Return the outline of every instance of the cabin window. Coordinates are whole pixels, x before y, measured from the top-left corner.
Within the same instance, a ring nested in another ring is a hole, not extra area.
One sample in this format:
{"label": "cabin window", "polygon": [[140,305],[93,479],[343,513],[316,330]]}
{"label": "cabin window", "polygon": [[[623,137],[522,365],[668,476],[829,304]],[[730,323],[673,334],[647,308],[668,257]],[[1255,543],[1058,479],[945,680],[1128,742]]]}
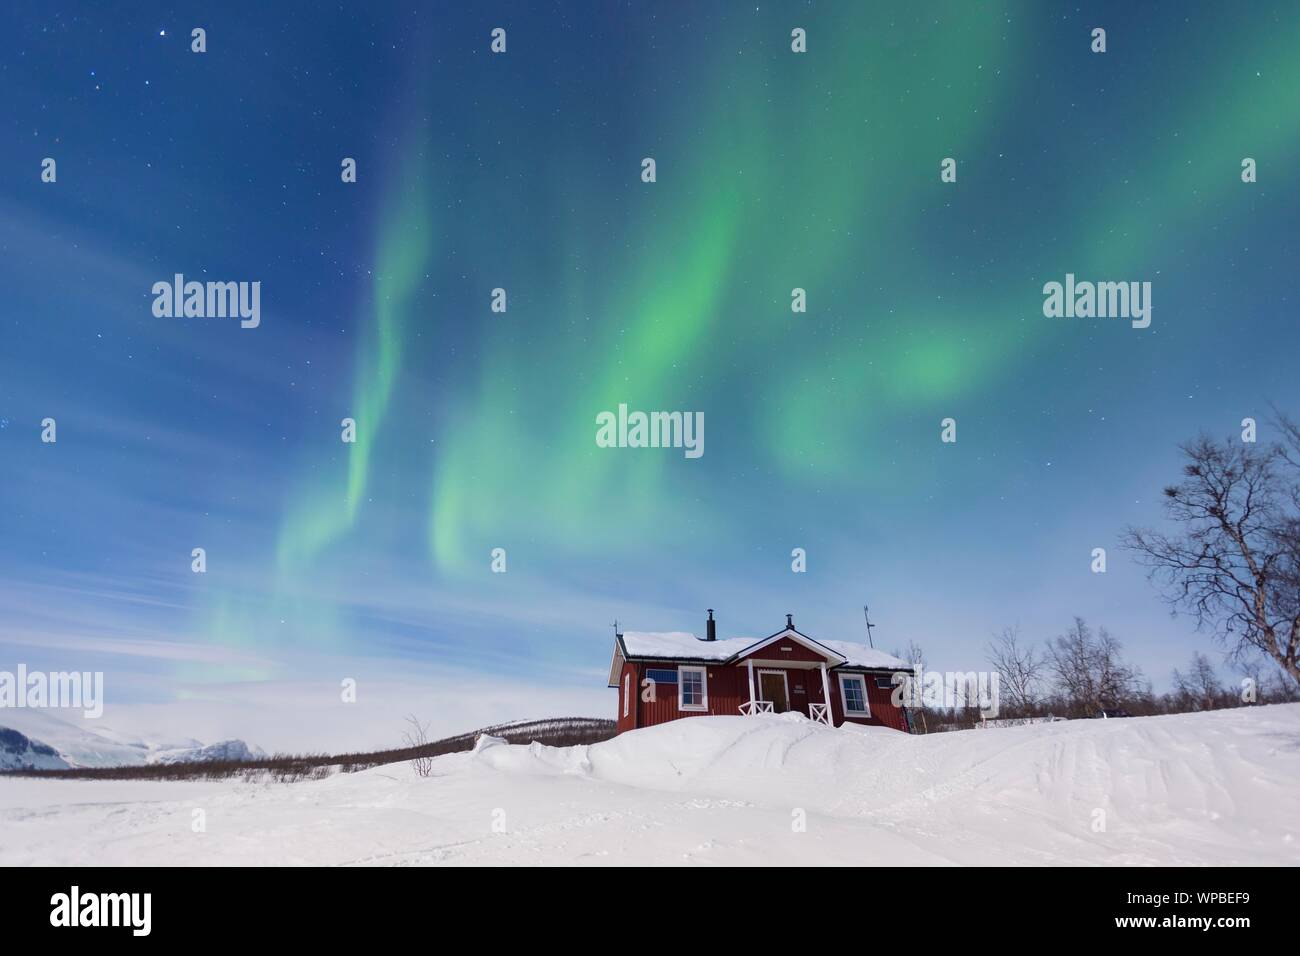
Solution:
{"label": "cabin window", "polygon": [[869,711],[865,689],[865,681],[862,675],[852,675],[840,674],[839,680],[844,711],[846,715],[859,716],[869,716]]}
{"label": "cabin window", "polygon": [[623,707],[622,709],[623,717],[629,716],[630,700],[630,673],[625,673],[623,684]]}
{"label": "cabin window", "polygon": [[707,672],[705,667],[691,667],[683,666],[678,669],[679,709],[687,711],[707,711]]}
{"label": "cabin window", "polygon": [[893,686],[894,686],[892,677],[878,677],[876,679],[876,686],[880,689],[892,690]]}
{"label": "cabin window", "polygon": [[678,681],[678,675],[676,669],[647,669],[646,676],[656,684],[676,685]]}

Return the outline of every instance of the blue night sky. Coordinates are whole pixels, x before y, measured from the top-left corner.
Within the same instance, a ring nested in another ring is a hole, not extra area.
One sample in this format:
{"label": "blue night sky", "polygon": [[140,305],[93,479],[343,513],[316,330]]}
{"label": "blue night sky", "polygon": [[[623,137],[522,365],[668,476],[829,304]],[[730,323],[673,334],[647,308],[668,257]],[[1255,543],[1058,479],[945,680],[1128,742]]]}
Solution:
{"label": "blue night sky", "polygon": [[[0,276],[0,666],[106,671],[107,724],[143,707],[157,723],[188,701],[211,705],[196,733],[238,730],[261,743],[299,739],[237,724],[240,709],[270,723],[334,700],[345,676],[404,692],[449,731],[471,724],[457,688],[501,687],[492,717],[614,712],[605,683],[615,617],[629,630],[702,630],[705,607],[717,608],[721,637],[770,634],[788,613],[811,636],[860,641],[865,601],[885,650],[917,642],[937,669],[981,667],[988,638],[1015,622],[1035,641],[1061,632],[1076,613],[1113,631],[1157,687],[1211,640],[1169,611],[1118,540],[1127,524],[1160,525],[1160,488],[1178,476],[1178,444],[1203,430],[1224,438],[1253,416],[1268,441],[1270,405],[1300,413],[1296,171],[1300,157],[1300,10],[1294,5],[968,3],[516,3],[448,4],[11,4],[0,37]],[[703,411],[706,452],[596,447],[595,416],[618,408]],[[153,315],[152,285],[178,274],[200,281],[260,281],[261,322]],[[1153,322],[1043,316],[1044,282],[1150,281]],[[191,28],[207,29],[207,53],[190,52]],[[1090,572],[1095,547],[1108,549],[1108,573]],[[507,30],[507,52],[489,52],[492,28]],[[807,54],[790,51],[792,28],[807,30]],[[1089,51],[1095,26],[1107,29],[1107,53]],[[939,181],[944,157],[957,159],[957,182]],[[1242,158],[1257,160],[1258,182],[1241,182]],[[807,550],[807,573],[791,572],[791,549]],[[357,182],[341,182],[342,158],[356,158]],[[957,442],[939,441],[945,417],[957,419]],[[790,311],[794,287],[807,289],[807,312]],[[491,572],[492,549],[505,548],[508,572]],[[194,547],[206,549],[207,573],[190,571]],[[40,441],[44,418],[57,420],[57,443]],[[41,182],[43,158],[57,160],[57,182]],[[641,181],[642,158],[655,158],[657,182]],[[346,417],[357,421],[356,444],[339,438]],[[504,314],[489,308],[496,287],[508,291]]]}

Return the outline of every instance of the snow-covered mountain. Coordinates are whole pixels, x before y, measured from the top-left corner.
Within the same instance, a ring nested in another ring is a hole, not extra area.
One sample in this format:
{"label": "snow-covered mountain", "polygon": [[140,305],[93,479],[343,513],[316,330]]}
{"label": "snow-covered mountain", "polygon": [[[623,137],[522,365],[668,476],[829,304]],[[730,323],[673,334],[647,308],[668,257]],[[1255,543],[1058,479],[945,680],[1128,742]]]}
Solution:
{"label": "snow-covered mountain", "polygon": [[[42,710],[19,708],[0,709],[0,769],[52,769],[125,766],[146,764],[239,759],[252,759],[264,755],[259,748],[251,747],[241,740],[228,740],[208,745],[191,738],[154,739],[119,733],[97,721],[76,723]],[[23,750],[23,744],[16,738],[21,738],[31,750]]]}
{"label": "snow-covered mountain", "polygon": [[251,746],[239,739],[230,739],[201,747],[161,752],[151,762],[167,764],[190,762],[241,761],[258,759],[267,756],[259,747]]}
{"label": "snow-covered mountain", "polygon": [[16,730],[0,727],[0,770],[19,769],[66,769],[69,765],[52,747],[32,740]]}

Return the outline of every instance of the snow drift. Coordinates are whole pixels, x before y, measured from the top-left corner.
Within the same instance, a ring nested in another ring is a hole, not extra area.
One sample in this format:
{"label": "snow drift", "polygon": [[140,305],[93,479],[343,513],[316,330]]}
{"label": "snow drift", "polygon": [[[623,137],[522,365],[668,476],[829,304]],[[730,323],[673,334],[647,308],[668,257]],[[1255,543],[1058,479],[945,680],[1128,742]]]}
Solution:
{"label": "snow drift", "polygon": [[[582,747],[514,746],[485,736],[473,751],[438,757],[427,779],[401,764],[295,784],[232,782],[96,782],[19,779],[0,780],[0,863],[100,863],[579,864],[1160,864],[1297,865],[1300,857],[1300,703],[1180,716],[1067,722],[913,737],[880,728],[829,728],[795,715],[687,718]],[[194,807],[206,809],[207,832],[190,832]]]}

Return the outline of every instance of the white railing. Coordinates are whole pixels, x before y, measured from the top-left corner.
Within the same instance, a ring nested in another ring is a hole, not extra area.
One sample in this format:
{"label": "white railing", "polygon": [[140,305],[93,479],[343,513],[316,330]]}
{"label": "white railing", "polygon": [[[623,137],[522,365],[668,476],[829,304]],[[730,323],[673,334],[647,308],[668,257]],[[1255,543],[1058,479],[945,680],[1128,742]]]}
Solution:
{"label": "white railing", "polygon": [[831,717],[828,705],[824,703],[816,703],[810,702],[808,705],[810,718],[814,721],[820,721],[829,726],[831,725]]}
{"label": "white railing", "polygon": [[773,713],[773,701],[752,700],[739,705],[739,710],[742,715],[751,716],[760,713]]}

